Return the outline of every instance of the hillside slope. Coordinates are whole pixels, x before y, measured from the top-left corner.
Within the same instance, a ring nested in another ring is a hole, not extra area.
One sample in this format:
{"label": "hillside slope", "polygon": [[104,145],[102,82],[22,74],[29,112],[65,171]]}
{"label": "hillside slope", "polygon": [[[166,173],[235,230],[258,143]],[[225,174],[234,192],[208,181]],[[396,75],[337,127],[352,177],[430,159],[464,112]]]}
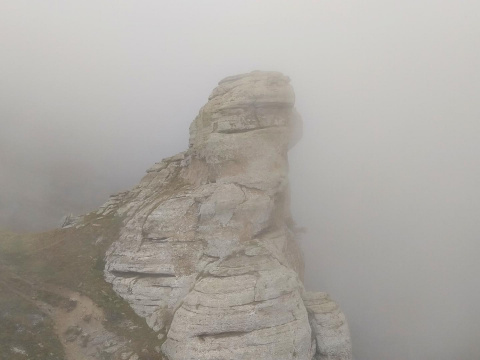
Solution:
{"label": "hillside slope", "polygon": [[76,226],[38,234],[16,234],[8,232],[0,232],[0,336],[0,359],[10,360],[21,359],[80,359],[132,359],[145,360],[162,359],[158,349],[161,344],[154,333],[146,324],[112,289],[110,285],[104,281],[103,274],[105,251],[117,237],[121,221],[118,217],[100,217],[93,213],[86,216]]}

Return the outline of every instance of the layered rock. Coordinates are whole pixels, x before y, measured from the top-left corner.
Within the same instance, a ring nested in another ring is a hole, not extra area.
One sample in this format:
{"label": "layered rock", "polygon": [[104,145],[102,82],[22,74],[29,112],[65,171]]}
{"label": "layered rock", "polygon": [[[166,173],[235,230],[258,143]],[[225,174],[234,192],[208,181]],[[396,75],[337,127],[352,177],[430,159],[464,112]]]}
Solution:
{"label": "layered rock", "polygon": [[349,331],[345,316],[341,311],[336,303],[324,292],[308,292],[303,294],[304,304],[309,312],[311,328],[316,340],[316,353],[315,360],[340,360],[352,358],[351,343]]}
{"label": "layered rock", "polygon": [[100,214],[115,213],[125,218],[121,235],[106,254],[105,278],[113,284],[114,290],[130,304],[165,341],[162,348],[168,359],[313,359],[351,359],[347,324],[337,308],[325,306],[326,298],[305,292],[302,283],[304,265],[301,253],[295,238],[295,227],[289,211],[288,165],[287,151],[299,139],[301,120],[294,108],[294,94],[287,77],[275,72],[254,72],[222,80],[190,127],[190,145],[187,151],[166,159],[150,168],[138,186],[113,198],[99,210]]}
{"label": "layered rock", "polygon": [[176,312],[163,348],[168,358],[177,359],[311,359],[315,350],[308,321],[308,314],[303,304],[300,285],[297,274],[272,256],[272,252],[262,245],[260,241],[253,241],[239,247],[231,254],[207,266],[198,278],[193,288],[185,298]]}

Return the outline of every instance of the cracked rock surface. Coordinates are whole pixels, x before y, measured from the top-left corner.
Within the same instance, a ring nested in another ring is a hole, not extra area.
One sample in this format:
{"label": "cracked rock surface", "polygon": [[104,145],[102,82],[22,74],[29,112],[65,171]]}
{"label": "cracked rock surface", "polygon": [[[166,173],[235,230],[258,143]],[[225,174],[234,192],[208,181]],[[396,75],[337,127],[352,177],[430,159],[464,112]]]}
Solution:
{"label": "cracked rock surface", "polygon": [[344,360],[351,359],[351,348],[347,322],[337,305],[324,293],[305,292],[302,282],[304,266],[289,208],[288,163],[287,152],[301,136],[301,120],[294,107],[294,93],[287,77],[278,72],[256,72],[225,78],[214,90],[190,127],[190,144],[188,150],[155,164],[135,188],[112,197],[97,213],[106,215],[113,213],[124,217],[124,224],[119,238],[110,248],[106,256],[105,276],[116,292],[130,304],[137,314],[143,317],[163,342],[162,351],[169,360],[232,359],[319,359]]}

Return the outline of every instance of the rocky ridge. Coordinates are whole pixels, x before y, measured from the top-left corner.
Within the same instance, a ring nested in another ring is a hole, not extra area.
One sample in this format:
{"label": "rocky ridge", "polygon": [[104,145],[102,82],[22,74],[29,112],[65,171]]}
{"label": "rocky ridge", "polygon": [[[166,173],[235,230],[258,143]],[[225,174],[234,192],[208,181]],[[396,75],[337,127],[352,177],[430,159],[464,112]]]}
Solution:
{"label": "rocky ridge", "polygon": [[302,283],[304,266],[302,255],[296,240],[295,227],[289,210],[288,151],[300,138],[301,120],[294,107],[295,97],[288,78],[280,73],[256,71],[222,80],[190,127],[190,142],[188,150],[155,164],[135,188],[113,197],[97,212],[100,216],[114,214],[125,218],[118,240],[113,243],[106,255],[105,277],[117,294],[127,301],[138,315],[142,316],[163,342],[162,351],[169,360],[206,359],[327,359],[344,360],[351,359],[351,346],[347,323],[343,314],[326,293],[306,292]]}

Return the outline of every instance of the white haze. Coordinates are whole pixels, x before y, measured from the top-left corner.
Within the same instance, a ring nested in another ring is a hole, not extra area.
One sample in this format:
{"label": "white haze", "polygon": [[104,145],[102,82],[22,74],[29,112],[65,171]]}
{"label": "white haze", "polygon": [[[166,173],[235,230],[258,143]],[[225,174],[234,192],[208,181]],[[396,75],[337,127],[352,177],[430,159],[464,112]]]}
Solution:
{"label": "white haze", "polygon": [[151,164],[187,148],[189,125],[217,82],[226,76],[253,70],[278,70],[290,76],[297,95],[297,107],[304,119],[304,138],[290,153],[293,211],[298,224],[309,229],[302,241],[307,263],[307,287],[327,291],[342,305],[350,324],[356,360],[480,360],[480,245],[480,68],[480,3],[476,1],[377,0],[269,1],[264,0],[128,1],[38,1],[2,0],[0,8],[0,226],[17,230],[36,231],[54,227],[66,212],[83,213],[100,205],[110,194],[132,187]]}

